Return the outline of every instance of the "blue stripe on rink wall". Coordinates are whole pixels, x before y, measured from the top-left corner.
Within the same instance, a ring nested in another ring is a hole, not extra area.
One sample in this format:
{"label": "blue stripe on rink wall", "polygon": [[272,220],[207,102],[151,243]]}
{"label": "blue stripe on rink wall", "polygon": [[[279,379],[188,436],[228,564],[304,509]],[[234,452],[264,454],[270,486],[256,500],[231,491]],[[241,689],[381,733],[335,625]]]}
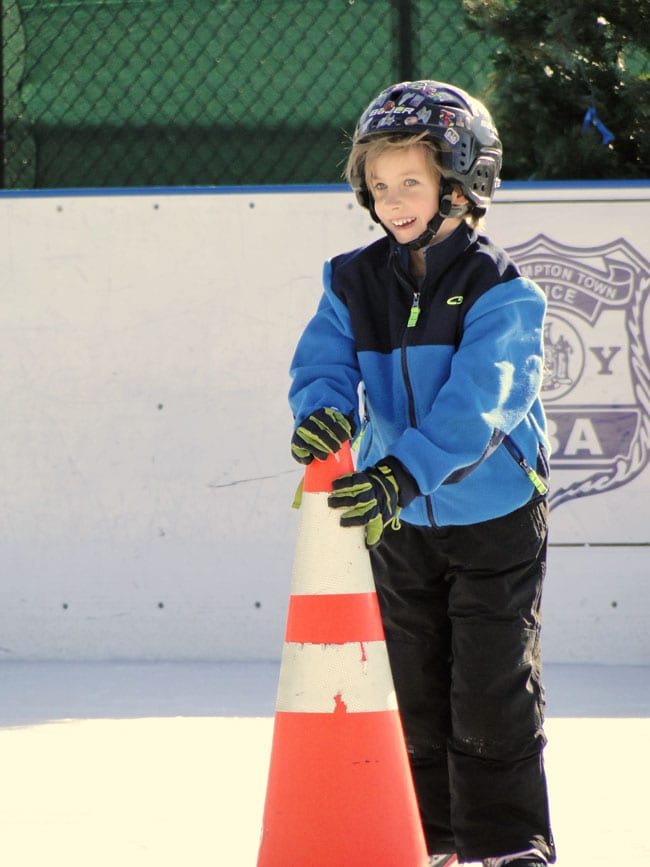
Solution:
{"label": "blue stripe on rink wall", "polygon": [[[111,188],[64,188],[9,190],[0,190],[0,198],[83,197],[119,196],[231,195],[235,194],[250,195],[286,193],[332,193],[351,192],[347,184],[333,184],[260,185],[222,186],[119,187]],[[604,180],[602,181],[503,181],[495,197],[495,204],[506,194],[513,192],[524,193],[570,191],[588,191],[592,192],[621,191],[628,193],[635,191],[646,193],[650,198],[650,181],[640,180]]]}

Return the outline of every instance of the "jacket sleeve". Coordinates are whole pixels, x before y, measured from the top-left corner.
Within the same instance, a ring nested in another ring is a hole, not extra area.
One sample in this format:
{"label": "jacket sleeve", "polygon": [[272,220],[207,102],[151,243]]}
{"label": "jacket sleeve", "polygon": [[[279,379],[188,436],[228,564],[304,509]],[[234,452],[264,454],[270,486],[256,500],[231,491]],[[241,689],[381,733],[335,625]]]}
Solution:
{"label": "jacket sleeve", "polygon": [[317,409],[324,407],[334,407],[347,416],[352,411],[358,428],[358,389],[360,374],[348,309],[332,290],[332,262],[326,262],[323,273],[324,291],[316,313],[306,327],[298,343],[290,368],[292,382],[289,393],[289,403],[297,424]]}
{"label": "jacket sleeve", "polygon": [[429,407],[420,407],[416,427],[408,428],[388,449],[389,453],[399,459],[412,474],[424,494],[432,493],[444,482],[458,481],[488,457],[506,434],[510,434],[528,414],[538,396],[543,374],[543,326],[546,304],[544,293],[532,281],[518,277],[494,287],[479,298],[467,314],[462,339],[451,360],[449,377]]}

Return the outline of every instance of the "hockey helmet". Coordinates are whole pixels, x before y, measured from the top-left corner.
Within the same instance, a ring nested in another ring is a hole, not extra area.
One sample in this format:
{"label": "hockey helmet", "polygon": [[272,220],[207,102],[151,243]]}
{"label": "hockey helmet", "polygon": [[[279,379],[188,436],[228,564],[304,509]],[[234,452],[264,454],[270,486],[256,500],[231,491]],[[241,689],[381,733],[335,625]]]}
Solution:
{"label": "hockey helmet", "polygon": [[[478,209],[487,210],[498,185],[502,159],[502,147],[492,117],[483,104],[463,90],[452,85],[430,80],[397,83],[381,92],[368,106],[359,119],[353,138],[353,144],[366,142],[377,136],[418,135],[424,133],[438,145],[441,174],[446,181],[458,184],[466,198]],[[351,167],[350,179],[359,203],[373,212],[371,197],[366,184],[363,164]]]}

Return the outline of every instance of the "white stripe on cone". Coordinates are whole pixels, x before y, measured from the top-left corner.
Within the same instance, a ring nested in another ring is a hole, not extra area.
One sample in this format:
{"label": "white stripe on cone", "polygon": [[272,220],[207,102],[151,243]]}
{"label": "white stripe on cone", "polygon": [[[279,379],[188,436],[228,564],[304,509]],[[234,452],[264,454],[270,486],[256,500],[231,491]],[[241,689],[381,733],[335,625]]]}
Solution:
{"label": "white stripe on cone", "polygon": [[310,492],[303,494],[300,523],[296,545],[291,590],[291,594],[320,595],[348,593],[375,592],[375,587],[369,559],[365,545],[365,533],[362,527],[340,528],[341,510],[330,508],[327,504],[328,493]]}
{"label": "white stripe on cone", "polygon": [[385,641],[371,641],[340,644],[313,644],[285,643],[283,650],[276,708],[279,711],[299,713],[327,713],[342,712],[355,713],[398,710]]}

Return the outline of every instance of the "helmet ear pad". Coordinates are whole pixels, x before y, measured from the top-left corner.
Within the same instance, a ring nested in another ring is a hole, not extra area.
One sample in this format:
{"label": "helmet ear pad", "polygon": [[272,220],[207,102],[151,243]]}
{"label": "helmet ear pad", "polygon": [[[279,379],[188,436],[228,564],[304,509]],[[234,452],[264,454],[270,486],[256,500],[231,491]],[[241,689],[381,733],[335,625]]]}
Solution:
{"label": "helmet ear pad", "polygon": [[[443,177],[441,181],[438,213],[445,218],[459,218],[465,216],[468,212],[470,208],[470,202],[464,191],[459,185],[448,179]],[[454,202],[454,194],[457,194],[458,198]]]}
{"label": "helmet ear pad", "polygon": [[374,204],[374,200],[365,183],[362,183],[360,187],[355,190],[355,194],[357,201],[360,205],[368,210],[374,222],[380,223],[379,217],[377,215]]}

